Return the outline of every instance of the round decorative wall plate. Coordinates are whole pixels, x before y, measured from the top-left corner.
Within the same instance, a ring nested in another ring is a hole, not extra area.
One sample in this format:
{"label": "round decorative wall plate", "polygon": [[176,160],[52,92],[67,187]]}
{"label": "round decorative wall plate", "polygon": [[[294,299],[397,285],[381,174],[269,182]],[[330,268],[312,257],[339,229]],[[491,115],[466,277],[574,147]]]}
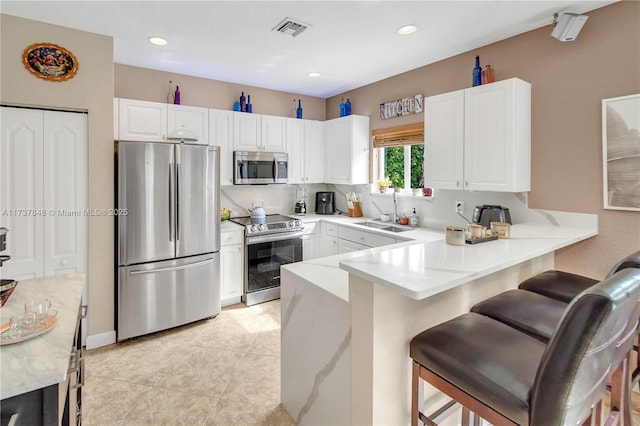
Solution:
{"label": "round decorative wall plate", "polygon": [[71,52],[64,48],[55,44],[47,43],[36,43],[26,48],[23,53],[23,64],[27,70],[37,77],[48,81],[59,82],[68,80],[74,77],[78,69],[78,60]]}

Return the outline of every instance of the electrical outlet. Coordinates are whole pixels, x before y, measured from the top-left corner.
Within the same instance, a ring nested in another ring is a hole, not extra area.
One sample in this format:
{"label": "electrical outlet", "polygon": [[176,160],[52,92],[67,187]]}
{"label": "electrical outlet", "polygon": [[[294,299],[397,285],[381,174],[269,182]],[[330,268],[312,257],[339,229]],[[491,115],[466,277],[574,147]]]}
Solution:
{"label": "electrical outlet", "polygon": [[455,213],[458,214],[464,214],[464,202],[462,201],[455,201]]}

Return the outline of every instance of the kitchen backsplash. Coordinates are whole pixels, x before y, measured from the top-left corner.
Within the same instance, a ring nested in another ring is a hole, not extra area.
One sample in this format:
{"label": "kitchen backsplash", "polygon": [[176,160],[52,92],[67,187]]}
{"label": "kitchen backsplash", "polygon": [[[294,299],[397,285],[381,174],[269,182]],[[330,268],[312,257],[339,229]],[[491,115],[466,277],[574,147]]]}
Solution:
{"label": "kitchen backsplash", "polygon": [[[247,216],[251,213],[247,210],[254,199],[262,199],[267,214],[291,214],[294,210],[298,188],[306,185],[307,193],[306,208],[309,213],[315,212],[315,192],[320,191],[335,191],[335,208],[346,213],[347,209],[346,193],[354,192],[360,201],[364,217],[379,218],[381,213],[393,214],[394,208],[392,192],[382,194],[370,192],[370,185],[340,185],[326,184],[288,185],[255,185],[225,186],[221,187],[221,206],[232,209],[232,217]],[[440,229],[448,225],[464,225],[466,221],[454,213],[456,201],[464,201],[464,216],[471,221],[475,206],[486,204],[500,205],[509,208],[513,224],[525,222],[538,222],[555,224],[564,218],[563,213],[540,210],[532,210],[527,207],[527,193],[478,192],[447,190],[434,190],[434,198],[403,195],[397,196],[398,214],[406,212],[408,216],[415,207],[419,220],[419,226]],[[570,223],[575,222],[577,215],[571,214]]]}
{"label": "kitchen backsplash", "polygon": [[281,185],[246,185],[222,186],[220,193],[220,206],[229,208],[232,212],[230,216],[235,217],[247,216],[250,215],[249,208],[253,200],[260,199],[264,201],[264,208],[267,214],[286,214],[293,213],[296,201],[297,189],[306,185],[307,191],[306,207],[308,212],[315,212],[315,192],[331,190],[326,184],[311,184],[305,185],[283,184]]}

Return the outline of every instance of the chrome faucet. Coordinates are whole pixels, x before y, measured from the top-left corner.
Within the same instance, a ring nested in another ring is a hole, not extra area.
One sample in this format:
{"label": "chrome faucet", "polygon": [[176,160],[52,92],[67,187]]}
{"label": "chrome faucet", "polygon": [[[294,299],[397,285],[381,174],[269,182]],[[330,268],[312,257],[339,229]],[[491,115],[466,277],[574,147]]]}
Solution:
{"label": "chrome faucet", "polygon": [[399,223],[400,218],[399,217],[397,205],[396,193],[394,190],[393,194],[394,210],[394,221],[395,223]]}

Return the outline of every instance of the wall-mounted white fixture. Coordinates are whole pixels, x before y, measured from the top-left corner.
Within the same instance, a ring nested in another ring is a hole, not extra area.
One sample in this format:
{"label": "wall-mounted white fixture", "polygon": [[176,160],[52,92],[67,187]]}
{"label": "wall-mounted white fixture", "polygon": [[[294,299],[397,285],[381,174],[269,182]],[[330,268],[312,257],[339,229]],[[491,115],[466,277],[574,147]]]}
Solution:
{"label": "wall-mounted white fixture", "polygon": [[551,34],[551,36],[563,42],[568,41],[573,41],[577,37],[588,17],[589,16],[571,13],[564,13],[560,15],[556,13],[554,16],[554,28]]}

